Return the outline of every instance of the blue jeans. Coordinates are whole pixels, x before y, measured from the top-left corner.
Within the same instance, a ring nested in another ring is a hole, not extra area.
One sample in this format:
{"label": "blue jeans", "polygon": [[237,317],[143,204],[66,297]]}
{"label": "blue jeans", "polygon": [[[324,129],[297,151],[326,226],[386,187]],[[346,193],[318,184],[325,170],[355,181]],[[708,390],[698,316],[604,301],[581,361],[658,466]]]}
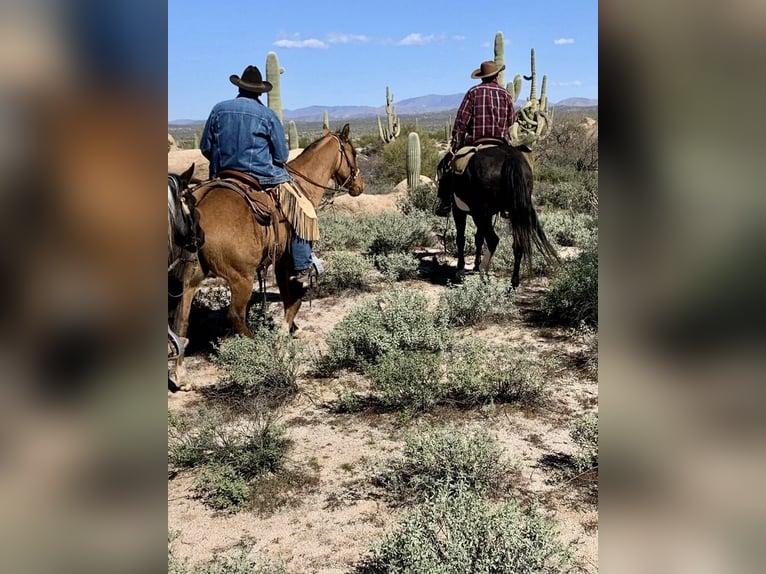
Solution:
{"label": "blue jeans", "polygon": [[291,248],[293,261],[293,269],[295,272],[304,270],[310,267],[312,263],[312,249],[311,242],[298,237],[297,235],[293,235]]}

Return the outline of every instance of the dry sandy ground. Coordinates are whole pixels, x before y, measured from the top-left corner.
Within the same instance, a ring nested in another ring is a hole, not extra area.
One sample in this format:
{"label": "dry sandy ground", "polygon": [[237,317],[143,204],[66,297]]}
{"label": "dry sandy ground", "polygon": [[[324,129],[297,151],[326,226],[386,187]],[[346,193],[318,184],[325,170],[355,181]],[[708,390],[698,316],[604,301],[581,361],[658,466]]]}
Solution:
{"label": "dry sandy ground", "polygon": [[[293,465],[315,469],[319,482],[296,494],[294,502],[269,513],[244,512],[231,516],[215,514],[192,496],[193,474],[184,471],[168,482],[168,529],[181,532],[173,547],[177,556],[195,563],[208,561],[216,551],[227,550],[245,538],[254,541],[256,552],[284,562],[288,573],[349,573],[362,556],[395,522],[398,510],[390,508],[370,480],[377,462],[402,450],[404,432],[439,419],[444,414],[427,416],[405,423],[396,415],[334,414],[329,407],[342,381],[300,377],[301,392],[285,407],[282,419],[294,444],[288,456]],[[563,537],[574,544],[587,572],[596,572],[598,516],[595,504],[584,502],[575,487],[556,478],[555,471],[541,462],[546,455],[574,454],[575,448],[567,432],[574,420],[597,406],[597,382],[593,376],[572,366],[571,358],[579,347],[564,331],[540,327],[525,320],[524,308],[531,309],[545,287],[544,279],[524,283],[517,297],[522,316],[511,324],[475,330],[477,336],[516,345],[526,351],[553,358],[557,365],[552,374],[550,400],[543,410],[533,415],[508,406],[448,414],[449,424],[464,428],[486,427],[503,445],[507,459],[520,465],[515,494],[522,497],[540,495]],[[345,314],[368,294],[314,300],[302,308],[297,319],[308,347],[321,350],[325,336]],[[189,380],[201,386],[216,382],[217,368],[201,353],[187,358]],[[202,398],[198,392],[168,394],[168,410],[178,413],[195,407]],[[444,287],[424,281],[410,282],[435,301]],[[273,309],[279,317],[279,303],[273,302]]]}

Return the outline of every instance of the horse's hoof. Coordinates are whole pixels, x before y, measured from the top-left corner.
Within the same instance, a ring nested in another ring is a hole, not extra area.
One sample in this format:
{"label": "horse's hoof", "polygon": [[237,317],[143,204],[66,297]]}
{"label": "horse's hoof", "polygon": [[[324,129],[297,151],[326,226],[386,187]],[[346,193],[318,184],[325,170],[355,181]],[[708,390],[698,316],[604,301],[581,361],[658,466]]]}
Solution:
{"label": "horse's hoof", "polygon": [[455,282],[458,283],[463,283],[466,275],[466,271],[461,269],[456,272],[455,277]]}

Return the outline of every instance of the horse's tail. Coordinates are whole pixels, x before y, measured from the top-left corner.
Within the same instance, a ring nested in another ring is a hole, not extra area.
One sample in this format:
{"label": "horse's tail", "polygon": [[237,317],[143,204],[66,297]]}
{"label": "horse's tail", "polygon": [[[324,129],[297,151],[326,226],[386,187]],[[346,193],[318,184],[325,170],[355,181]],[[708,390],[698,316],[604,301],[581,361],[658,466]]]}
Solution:
{"label": "horse's tail", "polygon": [[539,220],[532,201],[532,182],[531,169],[523,156],[508,158],[504,163],[503,168],[505,181],[508,181],[511,191],[510,216],[514,245],[519,248],[527,266],[531,263],[532,247],[536,248],[548,262],[559,262],[559,257],[555,248],[549,241]]}

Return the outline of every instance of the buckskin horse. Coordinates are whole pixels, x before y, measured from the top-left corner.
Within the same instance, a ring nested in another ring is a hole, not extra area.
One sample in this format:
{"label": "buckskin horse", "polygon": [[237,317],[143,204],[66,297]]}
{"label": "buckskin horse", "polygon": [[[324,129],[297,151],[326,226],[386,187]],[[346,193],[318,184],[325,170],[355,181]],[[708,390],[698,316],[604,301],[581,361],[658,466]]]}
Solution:
{"label": "buckskin horse", "polygon": [[[479,149],[471,159],[463,173],[458,174],[447,169],[448,157],[443,158],[438,167],[439,186],[444,186],[452,199],[452,213],[456,226],[456,240],[458,251],[457,273],[462,274],[466,265],[464,259],[466,218],[470,214],[476,226],[476,256],[474,270],[487,272],[500,239],[493,228],[493,217],[501,211],[509,217],[512,231],[514,262],[511,284],[514,289],[520,284],[520,266],[523,258],[530,258],[533,246],[538,249],[547,260],[558,261],[558,256],[554,248],[547,238],[538,218],[532,201],[533,173],[523,151],[506,144]],[[482,244],[486,250],[482,255]]]}
{"label": "buckskin horse", "polygon": [[[205,243],[199,251],[199,265],[188,266],[184,278],[183,290],[175,322],[175,331],[182,337],[186,336],[191,305],[195,293],[202,280],[207,277],[219,277],[225,279],[231,290],[231,302],[228,315],[235,333],[250,337],[254,336],[246,324],[247,307],[251,297],[257,272],[264,274],[270,265],[274,264],[274,273],[284,309],[284,326],[292,332],[296,329],[294,321],[301,305],[304,292],[303,284],[289,279],[292,263],[289,249],[293,230],[284,216],[277,216],[277,226],[273,227],[258,222],[246,198],[223,185],[210,187],[202,184],[193,190],[200,216],[200,224],[205,234]],[[286,164],[287,170],[304,191],[310,202],[317,209],[329,182],[333,180],[341,191],[346,191],[352,196],[359,196],[364,190],[364,181],[356,162],[356,153],[349,136],[349,123],[340,131],[332,132],[324,126],[322,136],[311,144],[297,157]],[[182,362],[178,361],[177,377],[183,376]]]}

